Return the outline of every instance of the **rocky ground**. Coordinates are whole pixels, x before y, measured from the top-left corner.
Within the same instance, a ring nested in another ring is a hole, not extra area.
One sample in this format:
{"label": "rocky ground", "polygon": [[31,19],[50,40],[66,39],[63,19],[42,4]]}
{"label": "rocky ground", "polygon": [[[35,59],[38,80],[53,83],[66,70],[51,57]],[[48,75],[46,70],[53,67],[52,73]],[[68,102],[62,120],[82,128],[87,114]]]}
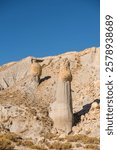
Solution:
{"label": "rocky ground", "polygon": [[[28,57],[18,62],[14,62],[0,66],[0,147],[1,150],[4,142],[4,148],[6,145],[6,149],[28,150],[35,149],[63,149],[79,150],[92,149],[99,150],[99,142],[100,124],[99,120],[100,116],[100,79],[100,66],[99,62],[100,50],[99,48],[90,48],[80,52],[70,52],[56,56],[47,57],[43,58],[37,58],[41,60],[40,64],[44,66],[42,72],[41,80],[39,86],[35,88],[35,86],[32,82],[30,76],[30,66],[32,57]],[[56,133],[53,129],[53,122],[49,115],[50,110],[50,106],[55,100],[56,84],[58,76],[60,63],[63,58],[68,58],[70,62],[70,67],[73,78],[71,85],[72,89],[73,108],[74,118],[74,124],[72,129],[72,133],[68,135]]]}

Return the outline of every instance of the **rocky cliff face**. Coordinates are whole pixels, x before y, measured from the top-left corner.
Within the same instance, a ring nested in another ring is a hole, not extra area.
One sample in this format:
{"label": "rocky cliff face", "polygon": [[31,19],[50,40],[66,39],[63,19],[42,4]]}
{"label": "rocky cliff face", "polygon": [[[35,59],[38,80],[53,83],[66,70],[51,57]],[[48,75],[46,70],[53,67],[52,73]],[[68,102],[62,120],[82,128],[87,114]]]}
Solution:
{"label": "rocky cliff face", "polygon": [[55,101],[56,89],[58,77],[59,70],[61,62],[64,58],[68,59],[70,63],[70,68],[72,75],[71,89],[73,106],[74,124],[72,128],[72,134],[81,134],[90,136],[99,137],[99,115],[100,91],[99,93],[100,87],[100,48],[90,48],[80,52],[70,52],[55,56],[50,57],[36,58],[40,60],[40,64],[43,66],[42,70],[42,74],[40,80],[40,84],[37,86],[31,79],[30,67],[31,65],[31,59],[35,57],[29,57],[24,59],[20,61],[7,64],[0,66],[0,132],[2,133],[13,132],[19,135],[23,138],[31,138],[35,142],[42,140],[48,133],[52,133],[58,135],[53,129],[53,120],[50,118],[49,113],[51,109],[50,105]]}

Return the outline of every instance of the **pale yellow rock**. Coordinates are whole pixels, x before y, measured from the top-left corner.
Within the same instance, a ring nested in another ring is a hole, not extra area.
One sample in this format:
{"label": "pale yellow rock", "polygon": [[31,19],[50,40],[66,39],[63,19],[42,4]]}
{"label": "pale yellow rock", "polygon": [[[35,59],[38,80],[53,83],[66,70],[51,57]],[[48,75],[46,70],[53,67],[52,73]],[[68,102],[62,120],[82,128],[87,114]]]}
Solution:
{"label": "pale yellow rock", "polygon": [[36,59],[32,59],[31,68],[31,73],[32,79],[35,83],[35,80],[38,84],[40,81],[40,77],[42,74],[42,66],[38,63]]}
{"label": "pale yellow rock", "polygon": [[85,117],[84,115],[81,115],[81,121],[84,121]]}
{"label": "pale yellow rock", "polygon": [[31,65],[31,74],[34,76],[39,76],[40,77],[42,73],[42,68],[40,64],[36,62],[36,61],[35,59]]}
{"label": "pale yellow rock", "polygon": [[97,102],[93,102],[91,106],[91,109],[89,110],[93,110],[101,108],[100,107],[98,103]]}
{"label": "pale yellow rock", "polygon": [[98,80],[94,82],[94,86],[98,88],[100,88],[100,80]]}
{"label": "pale yellow rock", "polygon": [[59,79],[63,81],[70,81],[71,82],[72,81],[72,77],[70,69],[70,63],[66,58],[61,64],[60,66]]}

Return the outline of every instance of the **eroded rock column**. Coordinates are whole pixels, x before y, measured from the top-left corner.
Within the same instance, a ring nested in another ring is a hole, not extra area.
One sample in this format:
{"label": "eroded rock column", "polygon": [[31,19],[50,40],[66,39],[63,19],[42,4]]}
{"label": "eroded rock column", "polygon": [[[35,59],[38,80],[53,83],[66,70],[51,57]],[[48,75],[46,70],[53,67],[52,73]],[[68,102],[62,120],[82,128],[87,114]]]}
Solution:
{"label": "eroded rock column", "polygon": [[60,66],[60,70],[58,78],[58,81],[56,89],[56,99],[54,103],[53,103],[51,107],[52,111],[51,111],[50,115],[53,120],[54,124],[54,128],[56,128],[59,132],[59,130],[68,133],[70,133],[72,129],[73,121],[72,103],[71,90],[71,85],[72,77],[70,69],[70,64],[68,60],[69,59],[64,59]]}

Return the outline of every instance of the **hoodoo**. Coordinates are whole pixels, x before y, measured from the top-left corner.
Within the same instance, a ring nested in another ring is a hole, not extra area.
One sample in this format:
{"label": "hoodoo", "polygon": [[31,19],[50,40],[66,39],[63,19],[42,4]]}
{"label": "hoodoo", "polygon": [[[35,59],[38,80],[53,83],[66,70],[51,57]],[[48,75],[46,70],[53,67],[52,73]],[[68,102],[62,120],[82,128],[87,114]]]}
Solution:
{"label": "hoodoo", "polygon": [[32,59],[31,62],[31,73],[32,77],[34,80],[35,81],[38,83],[40,82],[40,77],[42,73],[42,67],[41,66],[36,59]]}
{"label": "hoodoo", "polygon": [[52,118],[54,122],[54,126],[59,132],[59,130],[67,133],[70,133],[72,129],[73,121],[72,103],[71,90],[71,85],[72,77],[70,69],[70,61],[69,63],[68,59],[64,59],[60,66],[60,70],[58,78],[58,81],[56,91],[56,99],[54,103],[53,102],[52,107],[51,118]]}

